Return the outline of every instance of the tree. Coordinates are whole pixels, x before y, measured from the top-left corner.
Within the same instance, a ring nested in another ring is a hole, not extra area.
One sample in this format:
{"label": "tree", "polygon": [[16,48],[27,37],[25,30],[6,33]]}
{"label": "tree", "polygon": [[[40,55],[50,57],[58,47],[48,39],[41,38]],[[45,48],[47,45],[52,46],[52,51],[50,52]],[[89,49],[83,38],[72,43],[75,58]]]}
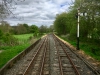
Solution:
{"label": "tree", "polygon": [[53,32],[54,30],[54,25],[50,25],[49,30],[49,32]]}
{"label": "tree", "polygon": [[15,34],[23,34],[27,33],[27,31],[26,27],[23,26],[23,24],[18,24],[15,28],[14,30]]}
{"label": "tree", "polygon": [[12,9],[16,9],[15,8],[14,6],[13,8],[14,4],[16,5],[18,1],[22,1],[20,2],[26,1],[24,0],[0,0],[0,21],[5,21],[3,20],[11,14],[15,17],[17,17],[13,14]]}
{"label": "tree", "polygon": [[1,0],[0,3],[0,20],[2,21],[8,16],[12,13],[10,9],[12,7],[11,3],[12,5],[13,0]]}
{"label": "tree", "polygon": [[58,34],[66,34],[66,25],[67,17],[67,13],[63,13],[61,14],[56,16],[56,21],[55,19],[54,24],[55,30],[56,30]]}
{"label": "tree", "polygon": [[[73,17],[72,13],[70,14],[70,13],[63,12],[63,13],[59,14],[56,16],[56,20],[54,21],[54,27],[57,33],[61,35],[61,34],[69,34],[72,27],[74,21],[76,19]],[[73,20],[73,21],[72,20]],[[72,21],[72,22],[71,22]]]}
{"label": "tree", "polygon": [[22,25],[26,28],[27,32],[25,33],[29,33],[30,31],[29,32],[29,28],[28,24],[24,24]]}
{"label": "tree", "polygon": [[0,29],[0,39],[2,39],[3,33]]}
{"label": "tree", "polygon": [[13,45],[17,44],[17,39],[12,35],[8,32],[4,33],[3,34],[2,30],[0,30],[0,46],[3,45],[1,46],[6,45]]}
{"label": "tree", "polygon": [[39,32],[39,28],[35,25],[31,25],[30,28],[30,32],[34,34],[34,36],[38,36]]}
{"label": "tree", "polygon": [[5,21],[1,21],[0,29],[5,33],[8,32],[9,33],[11,29],[11,26],[9,25],[10,24]]}
{"label": "tree", "polygon": [[30,32],[33,33],[38,32],[38,27],[35,25],[31,25],[30,28]]}
{"label": "tree", "polygon": [[49,30],[47,26],[42,25],[39,27],[39,31],[41,34],[49,32]]}
{"label": "tree", "polygon": [[[83,38],[87,38],[87,39],[91,36],[92,41],[93,39],[97,39],[97,36],[99,40],[100,35],[98,33],[100,29],[100,28],[97,28],[100,26],[99,23],[100,25],[99,21],[100,17],[99,19],[100,13],[100,8],[99,10],[100,6],[100,0],[75,0],[74,7],[73,5],[72,10],[77,10],[79,7],[80,11],[80,12],[82,16],[80,16],[80,37]],[[95,31],[96,30],[98,31]]]}

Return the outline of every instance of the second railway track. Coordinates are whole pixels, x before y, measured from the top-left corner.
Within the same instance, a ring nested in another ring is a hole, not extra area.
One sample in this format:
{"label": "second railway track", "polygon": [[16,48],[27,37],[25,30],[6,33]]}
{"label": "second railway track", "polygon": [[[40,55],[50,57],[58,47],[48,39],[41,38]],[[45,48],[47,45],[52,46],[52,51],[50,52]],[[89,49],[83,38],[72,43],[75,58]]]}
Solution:
{"label": "second railway track", "polygon": [[[22,75],[45,75],[47,72],[49,75],[49,69],[48,71],[49,66],[48,62],[49,64],[48,60],[49,62],[48,58],[49,60],[49,56],[47,55],[49,51],[47,50],[48,46],[47,48],[48,44],[48,40],[46,37],[45,39],[41,45],[40,45],[38,49],[33,55],[34,55],[30,63],[23,74],[22,72]],[[45,64],[45,61],[47,61],[47,64]],[[46,68],[45,69],[45,67],[46,67]],[[47,69],[47,67],[48,67],[48,68]]]}
{"label": "second railway track", "polygon": [[40,42],[29,52],[23,57],[14,64],[13,65],[12,67],[8,69],[8,67],[3,74],[0,74],[1,75],[99,75],[99,73],[98,73],[94,70],[87,65],[89,64],[84,63],[84,61],[80,58],[73,52],[62,42],[58,39],[52,34],[50,34],[40,40]]}

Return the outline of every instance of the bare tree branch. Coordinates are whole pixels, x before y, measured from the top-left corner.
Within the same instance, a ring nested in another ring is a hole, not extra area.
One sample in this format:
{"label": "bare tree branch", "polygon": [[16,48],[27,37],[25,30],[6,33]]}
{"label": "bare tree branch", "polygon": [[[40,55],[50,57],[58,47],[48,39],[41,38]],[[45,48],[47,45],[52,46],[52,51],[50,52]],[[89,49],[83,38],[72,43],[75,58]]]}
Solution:
{"label": "bare tree branch", "polygon": [[[13,14],[12,9],[15,9],[14,4],[17,5],[17,2],[16,1],[19,1],[23,2],[25,0],[18,0],[14,1],[16,0],[1,0],[0,3],[0,20],[2,20],[2,21],[8,16],[12,14],[13,15],[13,19],[14,18],[18,19],[16,15],[14,14]],[[20,19],[22,19],[21,17]]]}

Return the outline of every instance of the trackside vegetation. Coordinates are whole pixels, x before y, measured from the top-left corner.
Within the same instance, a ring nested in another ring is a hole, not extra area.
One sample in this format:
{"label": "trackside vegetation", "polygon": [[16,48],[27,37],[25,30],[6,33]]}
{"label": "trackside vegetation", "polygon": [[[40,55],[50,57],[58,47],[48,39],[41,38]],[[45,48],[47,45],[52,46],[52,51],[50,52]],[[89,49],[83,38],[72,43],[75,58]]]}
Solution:
{"label": "trackside vegetation", "polygon": [[12,45],[1,46],[0,49],[1,50],[0,57],[0,68],[4,65],[12,58],[24,50],[29,46],[30,46],[31,43],[30,42],[32,39],[29,38],[34,36],[32,35],[34,34],[21,34],[23,35],[19,34],[21,35],[13,35],[13,37],[17,39],[17,43],[19,44],[15,45],[11,46]]}
{"label": "trackside vegetation", "polygon": [[24,50],[31,44],[27,43],[25,44],[20,45],[9,47],[11,46],[2,47],[0,48],[2,51],[0,54],[0,68],[3,66],[12,58]]}
{"label": "trackside vegetation", "polygon": [[80,35],[79,36],[80,44],[80,48],[87,54],[100,61],[100,8],[99,10],[100,6],[100,0],[75,0],[75,1],[72,6],[71,5],[68,12],[64,12],[60,14],[58,14],[57,13],[56,18],[54,22],[54,27],[55,31],[57,34],[57,35],[61,36],[63,35],[67,37],[61,37],[66,40],[76,47],[77,37],[77,26],[78,22],[77,24],[78,18],[78,10],[80,11],[79,18],[80,18],[79,27],[79,31]]}
{"label": "trackside vegetation", "polygon": [[9,60],[24,50],[32,44],[37,40],[43,35],[49,33],[51,31],[53,31],[53,26],[48,27],[44,25],[43,25],[39,27],[35,25],[21,24],[16,25],[18,26],[10,26],[10,24],[5,21],[2,21],[0,25],[0,68],[4,66]]}
{"label": "trackside vegetation", "polygon": [[[87,55],[89,55],[99,61],[100,61],[100,49],[99,45],[85,42],[80,42],[80,49],[84,51]],[[77,44],[75,40],[73,41],[67,39],[66,37],[60,36],[61,39],[63,39],[68,42],[75,47],[77,46]]]}

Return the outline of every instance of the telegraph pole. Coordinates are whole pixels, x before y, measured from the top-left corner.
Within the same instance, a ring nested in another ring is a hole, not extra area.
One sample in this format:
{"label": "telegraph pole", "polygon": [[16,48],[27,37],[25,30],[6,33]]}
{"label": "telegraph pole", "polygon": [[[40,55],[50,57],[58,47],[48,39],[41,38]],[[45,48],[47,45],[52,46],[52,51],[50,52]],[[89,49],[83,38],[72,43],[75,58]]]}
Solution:
{"label": "telegraph pole", "polygon": [[77,18],[78,16],[78,20],[77,31],[77,50],[79,50],[79,27],[80,15],[80,8],[78,8],[77,12],[78,10]]}

